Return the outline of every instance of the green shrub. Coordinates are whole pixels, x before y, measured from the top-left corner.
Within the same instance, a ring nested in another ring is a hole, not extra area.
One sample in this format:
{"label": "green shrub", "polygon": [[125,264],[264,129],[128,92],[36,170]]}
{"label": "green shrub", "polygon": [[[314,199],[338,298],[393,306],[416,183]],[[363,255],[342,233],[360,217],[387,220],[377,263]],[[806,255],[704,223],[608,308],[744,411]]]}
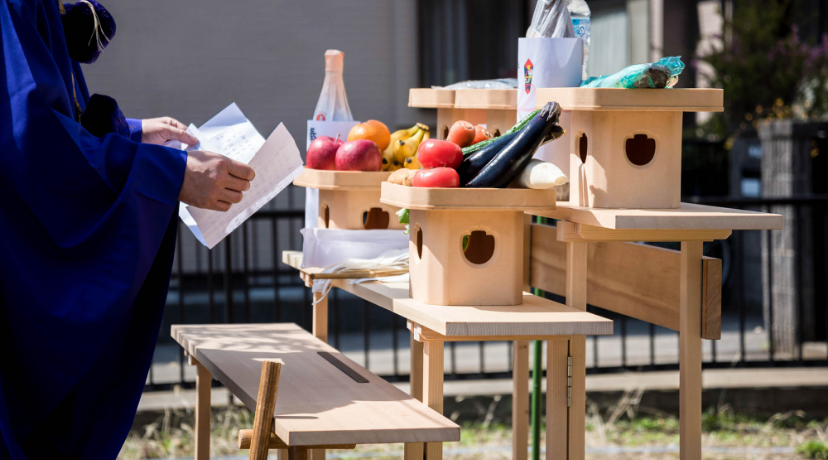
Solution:
{"label": "green shrub", "polygon": [[828,446],[823,442],[815,440],[811,440],[801,445],[797,449],[797,453],[811,459],[818,459],[823,460],[828,459]]}

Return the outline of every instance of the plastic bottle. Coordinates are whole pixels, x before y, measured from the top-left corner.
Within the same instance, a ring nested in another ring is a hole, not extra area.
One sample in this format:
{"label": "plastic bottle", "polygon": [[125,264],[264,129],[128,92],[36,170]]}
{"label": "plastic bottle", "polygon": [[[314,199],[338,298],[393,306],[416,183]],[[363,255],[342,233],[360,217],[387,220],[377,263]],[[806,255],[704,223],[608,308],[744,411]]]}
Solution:
{"label": "plastic bottle", "polygon": [[342,74],[344,63],[344,53],[337,50],[327,50],[325,54],[325,77],[321,93],[313,115],[313,120],[320,121],[352,121],[353,119],[348,102]]}
{"label": "plastic bottle", "polygon": [[590,20],[591,12],[586,0],[572,0],[567,7],[570,14],[573,26],[576,36],[582,39],[584,44],[583,57],[582,81],[588,79],[587,67],[588,55],[590,40]]}

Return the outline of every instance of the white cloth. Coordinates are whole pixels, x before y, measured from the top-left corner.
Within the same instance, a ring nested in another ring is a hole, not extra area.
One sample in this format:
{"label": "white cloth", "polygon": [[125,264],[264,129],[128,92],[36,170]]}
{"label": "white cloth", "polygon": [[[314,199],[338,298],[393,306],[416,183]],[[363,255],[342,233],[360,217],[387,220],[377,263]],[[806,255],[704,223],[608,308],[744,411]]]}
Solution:
{"label": "white cloth", "polygon": [[389,250],[408,250],[409,238],[401,229],[389,230],[347,230],[312,228],[304,228],[301,232],[304,238],[303,247],[303,267],[331,267],[349,259],[373,259],[379,257]]}
{"label": "white cloth", "polygon": [[[346,272],[353,269],[385,269],[408,268],[409,264],[409,252],[407,248],[403,250],[399,249],[394,249],[386,251],[378,257],[369,259],[347,259],[338,264],[326,268],[322,273],[333,273]],[[322,293],[322,295],[314,304],[325,298],[330,290],[331,280],[327,279],[321,280],[317,279],[313,281],[312,292],[317,293]],[[370,281],[381,280],[391,282],[403,282],[408,281],[408,274],[387,277],[355,279],[350,281],[351,284],[357,284]]]}

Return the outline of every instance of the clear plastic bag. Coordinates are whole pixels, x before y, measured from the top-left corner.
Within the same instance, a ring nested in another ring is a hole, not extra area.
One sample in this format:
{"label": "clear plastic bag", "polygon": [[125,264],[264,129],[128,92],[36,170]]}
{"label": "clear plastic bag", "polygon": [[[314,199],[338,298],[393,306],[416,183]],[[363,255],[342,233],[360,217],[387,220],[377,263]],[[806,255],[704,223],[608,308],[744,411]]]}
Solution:
{"label": "clear plastic bag", "polygon": [[517,78],[506,78],[504,79],[482,80],[476,80],[464,81],[443,87],[433,87],[436,88],[453,90],[462,89],[513,89],[517,88]]}
{"label": "clear plastic bag", "polygon": [[576,37],[569,12],[567,8],[571,0],[538,0],[536,5],[531,23],[526,35],[527,38],[571,38]]}
{"label": "clear plastic bag", "polygon": [[679,56],[665,57],[654,63],[640,64],[627,67],[620,71],[608,76],[594,77],[583,82],[581,87],[598,88],[672,88],[678,81],[678,77],[685,67]]}

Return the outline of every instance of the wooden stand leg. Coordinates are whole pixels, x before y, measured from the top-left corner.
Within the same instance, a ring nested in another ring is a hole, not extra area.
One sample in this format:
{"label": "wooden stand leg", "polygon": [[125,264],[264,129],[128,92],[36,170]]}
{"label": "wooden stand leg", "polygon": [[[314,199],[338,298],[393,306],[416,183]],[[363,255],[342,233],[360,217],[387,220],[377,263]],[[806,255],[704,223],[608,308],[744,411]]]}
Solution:
{"label": "wooden stand leg", "polygon": [[513,460],[527,460],[528,454],[529,396],[528,383],[529,375],[529,341],[513,341],[513,395],[512,408]]}
{"label": "wooden stand leg", "polygon": [[569,460],[583,460],[585,456],[585,345],[585,336],[573,336],[569,342],[569,359],[571,363],[571,382],[569,416]]}
{"label": "wooden stand leg", "polygon": [[[328,339],[328,297],[321,294],[323,293],[313,293],[313,302],[320,301],[313,306],[313,321],[312,332],[314,336],[327,343]],[[309,449],[308,454],[310,460],[325,460],[325,449]]]}
{"label": "wooden stand leg", "polygon": [[569,418],[567,385],[568,377],[568,355],[569,340],[548,340],[547,345],[547,378],[546,411],[546,460],[563,460],[567,459]]}
{"label": "wooden stand leg", "polygon": [[327,344],[328,338],[328,297],[326,296],[322,298],[322,293],[313,293],[313,300],[315,303],[318,299],[323,299],[313,306],[313,326],[312,334]]}
{"label": "wooden stand leg", "polygon": [[680,320],[680,460],[701,460],[701,426],[702,358],[701,325],[701,298],[702,242],[681,242]]}
{"label": "wooden stand leg", "polygon": [[[423,343],[415,340],[413,332],[410,339],[410,395],[421,402],[423,401]],[[404,446],[404,456],[405,460],[423,460],[424,452],[424,443],[406,443]]]}
{"label": "wooden stand leg", "polygon": [[210,456],[211,418],[211,383],[212,377],[209,371],[194,359],[193,361],[197,368],[196,383],[195,431],[195,447],[194,460],[209,460]]}
{"label": "wooden stand leg", "polygon": [[[444,342],[424,342],[423,347],[423,402],[438,413],[442,414],[443,410],[444,356]],[[440,460],[442,457],[442,442],[428,442],[425,448],[426,453],[425,460]]]}
{"label": "wooden stand leg", "polygon": [[276,456],[277,460],[288,460],[289,456],[288,449],[276,449]]}

